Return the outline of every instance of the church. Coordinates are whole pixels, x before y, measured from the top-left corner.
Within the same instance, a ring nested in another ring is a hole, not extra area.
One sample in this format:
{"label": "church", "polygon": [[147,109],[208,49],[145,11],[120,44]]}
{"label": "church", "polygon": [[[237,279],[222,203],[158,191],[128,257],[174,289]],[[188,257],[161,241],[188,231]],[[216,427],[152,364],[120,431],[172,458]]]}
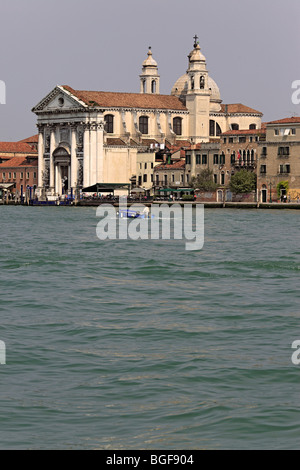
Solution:
{"label": "church", "polygon": [[129,185],[136,177],[138,160],[153,161],[153,156],[158,149],[205,143],[219,140],[221,133],[236,129],[260,129],[262,113],[242,104],[223,104],[218,86],[208,73],[206,61],[195,35],[193,48],[188,57],[188,67],[185,73],[177,79],[169,95],[160,95],[160,78],[157,65],[150,47],[142,66],[139,93],[73,90],[69,85],[58,85],[31,110],[37,115],[38,139],[38,188],[37,192],[39,196],[55,197],[65,194],[73,194],[77,191],[96,185],[116,186]]}

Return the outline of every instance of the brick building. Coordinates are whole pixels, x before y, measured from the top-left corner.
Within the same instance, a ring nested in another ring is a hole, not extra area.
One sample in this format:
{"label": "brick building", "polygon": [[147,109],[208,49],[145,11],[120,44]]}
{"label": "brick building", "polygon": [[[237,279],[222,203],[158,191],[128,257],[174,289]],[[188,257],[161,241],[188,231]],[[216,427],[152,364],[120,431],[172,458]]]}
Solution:
{"label": "brick building", "polygon": [[1,193],[4,191],[8,191],[18,196],[19,196],[25,193],[27,187],[35,188],[37,184],[38,161],[37,148],[37,136],[34,136],[19,142],[0,142],[0,185]]}

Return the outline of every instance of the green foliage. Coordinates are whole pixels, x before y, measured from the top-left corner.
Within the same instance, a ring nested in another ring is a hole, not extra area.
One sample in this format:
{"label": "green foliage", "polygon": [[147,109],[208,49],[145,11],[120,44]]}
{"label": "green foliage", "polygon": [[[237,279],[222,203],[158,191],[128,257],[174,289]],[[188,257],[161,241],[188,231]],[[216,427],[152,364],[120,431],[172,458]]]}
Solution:
{"label": "green foliage", "polygon": [[183,201],[192,201],[194,200],[194,196],[190,195],[183,195],[182,198]]}
{"label": "green foliage", "polygon": [[208,169],[203,169],[205,170],[202,170],[198,177],[193,177],[190,185],[195,189],[199,189],[203,191],[214,191],[216,190],[218,186],[213,180],[213,173],[212,171]]}
{"label": "green foliage", "polygon": [[241,169],[231,177],[230,183],[229,186],[231,191],[236,194],[246,193],[250,193],[256,189],[256,183],[257,179],[256,174],[252,172],[245,169]]}
{"label": "green foliage", "polygon": [[284,189],[286,190],[286,194],[288,193],[289,187],[289,182],[287,181],[282,181],[278,183],[277,188],[277,192],[278,200],[281,196],[281,190]]}

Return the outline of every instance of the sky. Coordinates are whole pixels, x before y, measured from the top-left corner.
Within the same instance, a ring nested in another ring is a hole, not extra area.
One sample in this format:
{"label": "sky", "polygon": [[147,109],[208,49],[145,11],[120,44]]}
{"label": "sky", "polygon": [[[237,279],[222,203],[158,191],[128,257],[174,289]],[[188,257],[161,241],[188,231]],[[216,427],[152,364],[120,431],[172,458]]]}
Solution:
{"label": "sky", "polygon": [[[193,49],[193,36],[197,33],[202,53],[206,56],[209,73],[219,86],[223,103],[242,103],[262,112],[264,122],[300,114],[300,106],[292,103],[292,82],[300,79],[299,61],[300,43],[300,0],[84,0],[1,0],[0,7],[1,26],[0,31],[0,80],[5,86],[5,104],[0,104],[0,141],[17,141],[37,133],[36,115],[30,110],[57,85],[68,85],[75,89],[105,91],[140,92],[139,78],[142,68],[142,63],[147,56],[148,47],[152,46],[153,58],[157,61],[160,77],[160,93],[169,95],[174,82],[186,72],[189,52]],[[4,101],[3,96],[0,92],[0,101]]]}

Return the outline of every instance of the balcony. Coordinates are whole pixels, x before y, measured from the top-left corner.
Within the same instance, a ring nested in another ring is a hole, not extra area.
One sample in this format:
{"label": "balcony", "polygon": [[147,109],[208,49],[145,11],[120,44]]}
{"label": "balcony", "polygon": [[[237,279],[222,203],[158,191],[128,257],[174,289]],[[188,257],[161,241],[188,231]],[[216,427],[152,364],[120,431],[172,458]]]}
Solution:
{"label": "balcony", "polygon": [[256,162],[257,161],[245,161],[241,159],[237,159],[231,162],[231,166],[233,166],[237,169],[238,168],[255,169],[257,165]]}

